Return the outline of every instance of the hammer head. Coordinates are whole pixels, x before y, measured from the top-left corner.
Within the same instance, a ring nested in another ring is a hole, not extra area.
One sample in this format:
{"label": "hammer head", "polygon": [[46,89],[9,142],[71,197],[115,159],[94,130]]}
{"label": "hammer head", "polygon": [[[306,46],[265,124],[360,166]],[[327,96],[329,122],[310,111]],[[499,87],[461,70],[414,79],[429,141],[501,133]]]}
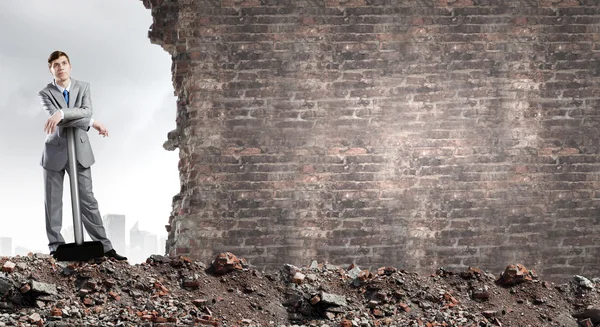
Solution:
{"label": "hammer head", "polygon": [[63,244],[59,245],[54,255],[55,259],[58,261],[86,261],[91,260],[96,258],[100,258],[104,256],[104,252],[102,243],[97,241],[91,241],[87,242],[83,242],[80,246],[76,243],[71,243]]}

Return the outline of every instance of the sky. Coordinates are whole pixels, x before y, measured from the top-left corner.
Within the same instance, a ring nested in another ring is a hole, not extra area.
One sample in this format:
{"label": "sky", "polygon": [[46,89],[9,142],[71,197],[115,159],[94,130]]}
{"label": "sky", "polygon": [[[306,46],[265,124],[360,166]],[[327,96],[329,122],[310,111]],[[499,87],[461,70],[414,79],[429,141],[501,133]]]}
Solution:
{"label": "sky", "polygon": [[[126,214],[127,243],[129,230],[138,220],[140,229],[162,236],[166,236],[165,226],[171,211],[172,197],[179,192],[178,151],[167,151],[161,146],[167,138],[167,133],[175,128],[176,101],[171,80],[171,56],[158,45],[151,44],[147,36],[152,22],[151,12],[138,0],[0,0],[0,117],[0,237],[12,237],[14,246],[24,246],[37,252],[48,253],[44,213],[43,172],[40,162],[45,136],[43,127],[47,117],[38,100],[37,93],[53,80],[47,65],[48,56],[55,50],[61,50],[69,55],[72,67],[71,78],[90,83],[94,119],[103,123],[109,131],[109,137],[104,138],[91,128],[89,134],[96,162],[92,167],[94,194],[98,201],[101,214]],[[63,228],[73,224],[68,175],[65,174],[63,201]]]}

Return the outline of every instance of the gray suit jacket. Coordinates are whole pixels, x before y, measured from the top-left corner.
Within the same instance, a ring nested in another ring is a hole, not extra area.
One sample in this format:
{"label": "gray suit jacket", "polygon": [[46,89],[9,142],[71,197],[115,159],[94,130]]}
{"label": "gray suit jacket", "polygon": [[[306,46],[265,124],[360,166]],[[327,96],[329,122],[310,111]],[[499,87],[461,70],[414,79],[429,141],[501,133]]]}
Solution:
{"label": "gray suit jacket", "polygon": [[43,108],[49,117],[57,111],[62,109],[65,117],[59,123],[54,133],[47,135],[45,142],[40,164],[46,169],[57,171],[64,169],[67,163],[68,157],[67,150],[66,127],[75,127],[75,145],[77,160],[83,167],[87,168],[91,166],[95,161],[87,133],[90,128],[89,124],[93,113],[92,106],[89,83],[87,83],[71,79],[72,84],[70,88],[69,99],[69,104],[67,104],[62,94],[56,86],[51,83],[37,93]]}

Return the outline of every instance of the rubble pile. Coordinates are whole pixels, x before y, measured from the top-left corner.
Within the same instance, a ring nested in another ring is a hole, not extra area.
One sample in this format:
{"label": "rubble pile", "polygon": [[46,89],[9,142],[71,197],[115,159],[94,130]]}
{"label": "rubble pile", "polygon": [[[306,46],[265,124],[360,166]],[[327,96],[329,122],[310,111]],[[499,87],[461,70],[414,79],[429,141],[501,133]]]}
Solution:
{"label": "rubble pile", "polygon": [[402,326],[416,327],[451,326],[477,327],[490,326],[600,326],[600,280],[577,276],[565,284],[556,284],[540,280],[536,273],[519,264],[510,265],[497,276],[474,267],[456,273],[442,268],[429,275],[421,275],[393,267],[384,267],[371,271],[356,266],[342,267],[316,261],[305,267],[286,265],[279,271],[265,273],[251,268],[245,260],[230,253],[221,253],[208,266],[184,256],[172,257],[152,255],[142,264],[133,265],[104,258],[87,262],[56,262],[51,256],[43,254],[0,258],[0,326],[278,326],[351,327]]}

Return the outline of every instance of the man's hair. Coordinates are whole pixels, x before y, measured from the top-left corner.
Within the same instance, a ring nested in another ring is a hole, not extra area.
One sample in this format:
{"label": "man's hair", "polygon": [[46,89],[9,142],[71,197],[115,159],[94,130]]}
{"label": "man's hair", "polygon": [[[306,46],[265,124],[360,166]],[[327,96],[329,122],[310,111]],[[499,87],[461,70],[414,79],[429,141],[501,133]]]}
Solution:
{"label": "man's hair", "polygon": [[48,64],[50,68],[51,62],[55,60],[62,56],[65,56],[67,59],[67,61],[70,65],[70,60],[67,54],[64,52],[58,50],[51,53],[48,59]]}

